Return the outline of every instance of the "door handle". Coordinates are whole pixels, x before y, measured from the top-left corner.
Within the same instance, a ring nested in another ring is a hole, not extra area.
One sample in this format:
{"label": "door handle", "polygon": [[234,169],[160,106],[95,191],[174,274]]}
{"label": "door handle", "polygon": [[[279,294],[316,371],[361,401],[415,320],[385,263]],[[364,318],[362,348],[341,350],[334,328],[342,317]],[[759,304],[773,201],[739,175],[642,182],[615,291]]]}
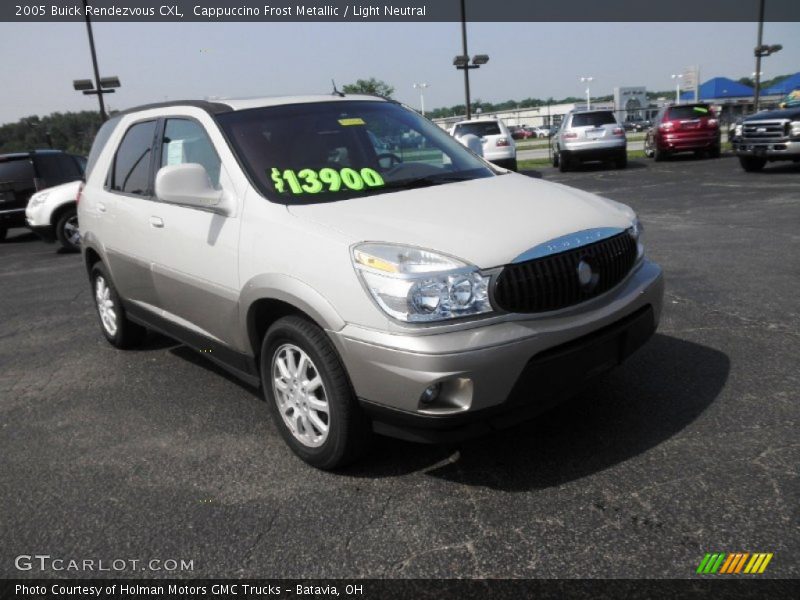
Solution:
{"label": "door handle", "polygon": [[106,212],[106,208],[105,204],[101,203],[98,203],[97,206],[99,212],[103,212],[104,213]]}
{"label": "door handle", "polygon": [[152,227],[159,228],[163,228],[164,224],[163,220],[159,217],[155,216],[151,216],[149,220]]}

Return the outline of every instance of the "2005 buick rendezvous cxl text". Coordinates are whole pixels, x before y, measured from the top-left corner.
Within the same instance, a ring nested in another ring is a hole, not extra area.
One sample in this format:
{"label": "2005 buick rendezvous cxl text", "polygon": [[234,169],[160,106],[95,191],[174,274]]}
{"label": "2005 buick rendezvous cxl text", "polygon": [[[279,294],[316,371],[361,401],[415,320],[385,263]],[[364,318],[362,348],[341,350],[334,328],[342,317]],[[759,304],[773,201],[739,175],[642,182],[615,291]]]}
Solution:
{"label": "2005 buick rendezvous cxl text", "polygon": [[372,431],[418,441],[450,441],[491,431],[532,416],[578,390],[587,379],[620,363],[654,333],[662,307],[663,283],[660,267],[644,258],[639,220],[628,206],[571,188],[504,171],[477,157],[432,123],[399,104],[374,97],[333,95],[148,105],[116,115],[100,129],[91,152],[79,204],[82,249],[104,335],[118,349],[135,346],[149,328],[178,339],[264,391],[278,429],[294,452],[313,466],[330,469],[354,460],[365,447]]}

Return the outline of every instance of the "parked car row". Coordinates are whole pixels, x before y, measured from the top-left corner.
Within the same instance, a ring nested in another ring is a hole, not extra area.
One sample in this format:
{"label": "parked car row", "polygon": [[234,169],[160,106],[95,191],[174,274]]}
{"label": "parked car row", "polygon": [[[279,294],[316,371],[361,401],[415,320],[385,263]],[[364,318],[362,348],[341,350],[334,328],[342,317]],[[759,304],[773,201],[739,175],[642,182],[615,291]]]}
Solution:
{"label": "parked car row", "polygon": [[5,240],[8,228],[28,226],[41,237],[50,242],[58,241],[66,250],[78,250],[80,240],[77,218],[76,201],[79,181],[83,178],[86,162],[86,158],[54,150],[39,150],[35,151],[0,155],[0,241]]}

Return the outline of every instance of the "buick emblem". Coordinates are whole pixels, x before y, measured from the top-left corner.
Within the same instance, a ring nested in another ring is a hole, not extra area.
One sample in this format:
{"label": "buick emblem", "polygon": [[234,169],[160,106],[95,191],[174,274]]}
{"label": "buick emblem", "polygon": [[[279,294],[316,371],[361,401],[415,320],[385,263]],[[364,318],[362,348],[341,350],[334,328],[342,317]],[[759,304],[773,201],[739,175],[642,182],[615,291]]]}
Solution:
{"label": "buick emblem", "polygon": [[586,260],[582,259],[579,263],[577,269],[578,280],[582,288],[589,290],[595,287],[599,279],[599,274],[594,272],[593,268]]}

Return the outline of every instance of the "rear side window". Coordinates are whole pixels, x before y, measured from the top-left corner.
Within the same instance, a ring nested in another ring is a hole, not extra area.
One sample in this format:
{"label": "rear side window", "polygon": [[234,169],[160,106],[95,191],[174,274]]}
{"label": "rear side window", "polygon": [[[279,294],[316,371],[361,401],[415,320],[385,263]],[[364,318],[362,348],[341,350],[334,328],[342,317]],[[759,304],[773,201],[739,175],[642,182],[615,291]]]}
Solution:
{"label": "rear side window", "polygon": [[93,168],[99,156],[119,121],[121,117],[115,117],[105,122],[98,131],[93,142],[88,158],[85,163],[84,169],[86,179],[88,179]]}
{"label": "rear side window", "polygon": [[150,167],[152,155],[152,146],[156,129],[156,120],[134,124],[126,133],[117,151],[111,173],[110,190],[143,196],[150,195]]}
{"label": "rear side window", "polygon": [[205,169],[213,185],[218,188],[221,162],[203,126],[196,122],[188,119],[167,119],[165,129],[161,152],[161,166],[194,163],[202,165]]}
{"label": "rear side window", "polygon": [[22,158],[7,160],[0,159],[0,182],[21,181],[29,181],[32,185],[34,178],[34,172],[32,163],[28,157],[22,157]]}
{"label": "rear side window", "polygon": [[617,124],[612,111],[599,111],[599,112],[587,113],[581,113],[573,115],[571,126],[574,127],[592,126],[596,127],[599,126]]}
{"label": "rear side window", "polygon": [[465,123],[457,125],[454,132],[455,136],[461,136],[469,134],[475,135],[479,137],[483,137],[489,135],[499,135],[502,133],[498,123],[496,122],[475,122],[473,123]]}
{"label": "rear side window", "polygon": [[668,108],[667,120],[692,119],[697,119],[703,117],[714,117],[707,105],[685,105]]}
{"label": "rear side window", "polygon": [[82,174],[73,158],[69,155],[63,154],[43,154],[35,156],[36,169],[44,187],[49,187],[70,181],[73,181],[81,178]]}

